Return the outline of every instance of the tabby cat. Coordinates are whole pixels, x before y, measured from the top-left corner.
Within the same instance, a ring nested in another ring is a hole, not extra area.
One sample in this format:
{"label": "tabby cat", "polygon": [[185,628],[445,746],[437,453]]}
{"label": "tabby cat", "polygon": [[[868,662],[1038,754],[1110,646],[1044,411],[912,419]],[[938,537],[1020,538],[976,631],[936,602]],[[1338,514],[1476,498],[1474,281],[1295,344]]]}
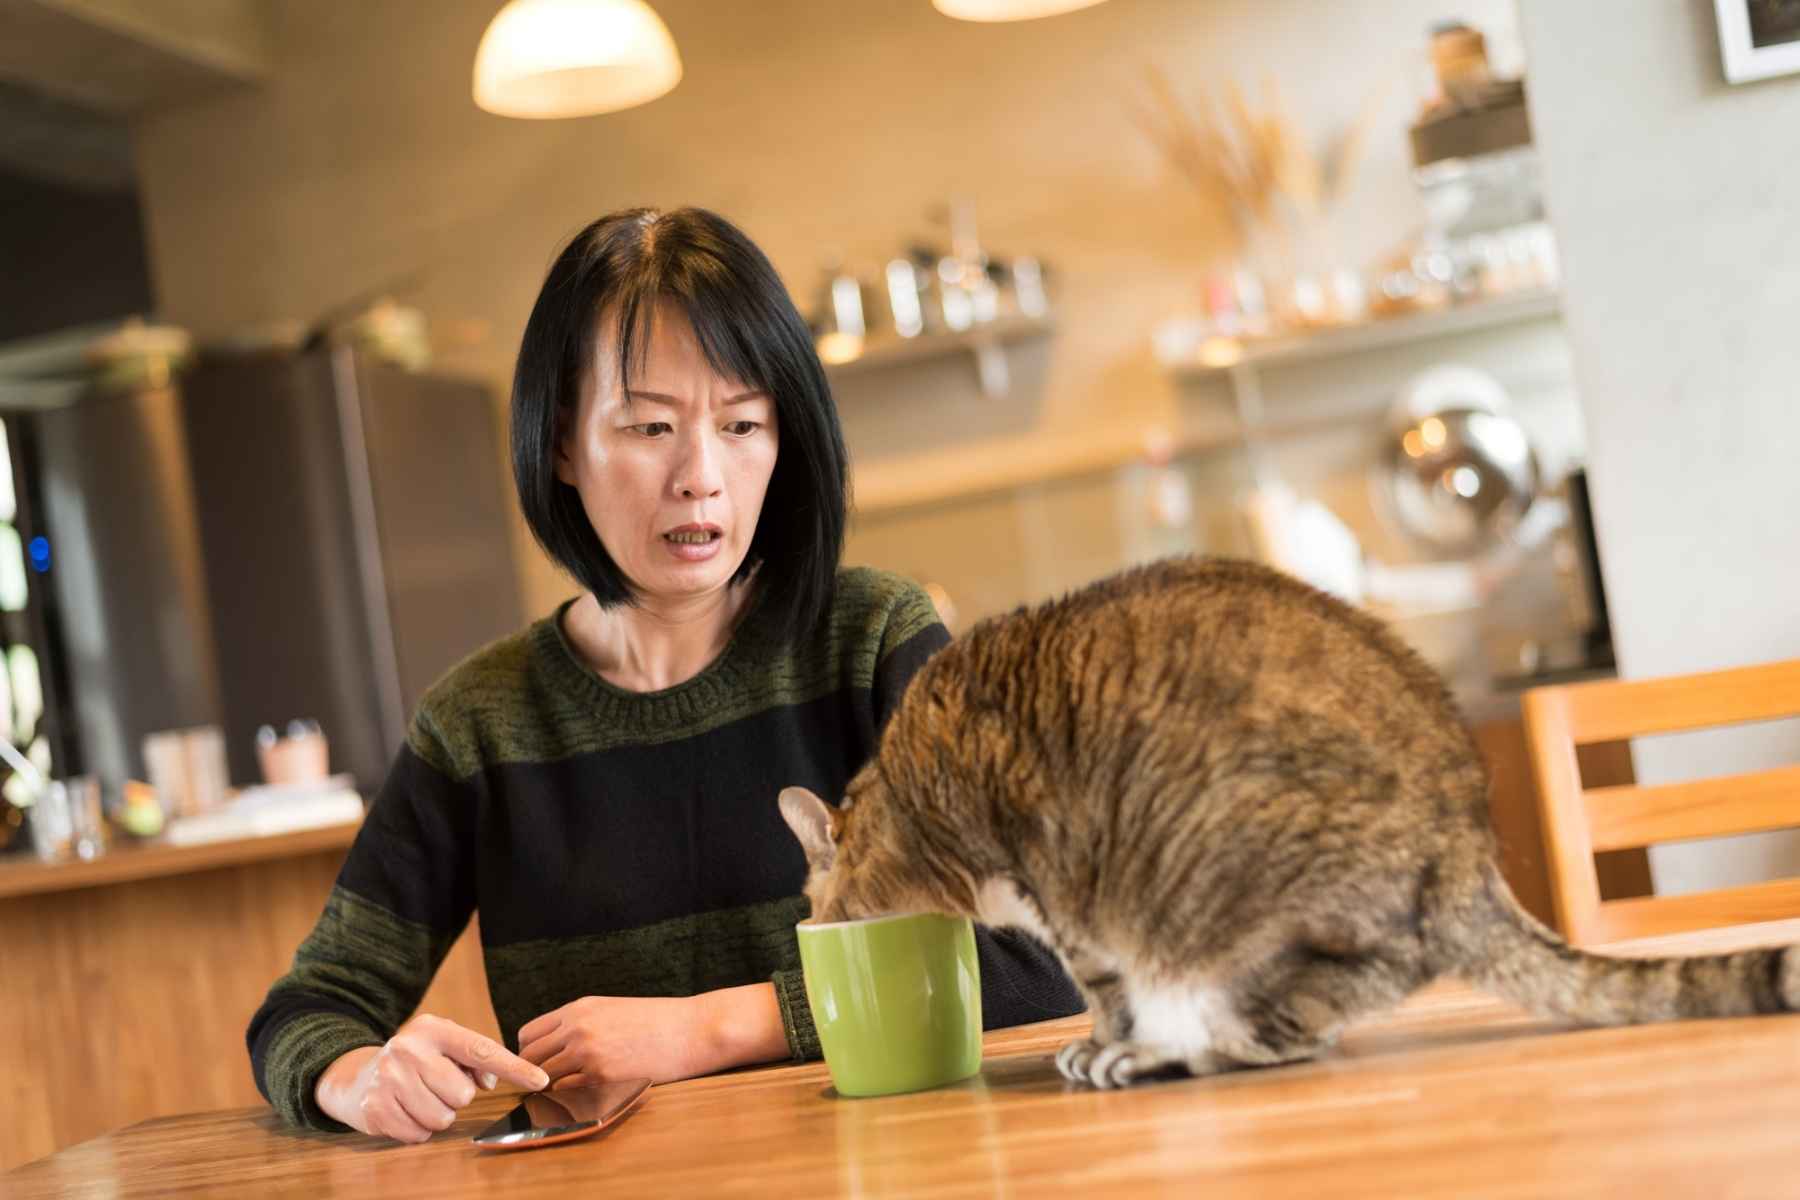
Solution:
{"label": "tabby cat", "polygon": [[1355,1019],[1393,1006],[1434,978],[1452,972],[1532,1010],[1588,1023],[1620,1024],[1800,1008],[1800,956],[1781,949],[1693,959],[1615,959],[1578,952],[1519,907],[1496,868],[1483,761],[1444,684],[1426,662],[1375,619],[1283,574],[1242,560],[1172,559],[1108,578],[1054,601],[983,622],[920,669],[886,727],[878,750],[834,809],[803,788],[782,791],[779,806],[810,860],[807,893],[818,921],[932,910],[1030,931],[1054,949],[1088,1000],[1094,1034],[1060,1050],[1062,1074],[1099,1087],[1312,1058]]}

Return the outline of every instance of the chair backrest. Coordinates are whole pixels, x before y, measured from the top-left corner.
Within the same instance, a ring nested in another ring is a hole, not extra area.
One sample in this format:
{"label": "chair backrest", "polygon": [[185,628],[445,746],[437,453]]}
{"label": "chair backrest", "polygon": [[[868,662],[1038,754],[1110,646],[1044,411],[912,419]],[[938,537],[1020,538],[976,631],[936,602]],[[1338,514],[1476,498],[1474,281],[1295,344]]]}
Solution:
{"label": "chair backrest", "polygon": [[1800,878],[1677,896],[1601,900],[1594,859],[1596,852],[1698,837],[1724,836],[1800,826],[1800,765],[1661,786],[1582,787],[1575,747],[1642,736],[1800,715],[1800,659],[1711,673],[1630,681],[1602,681],[1532,689],[1523,696],[1524,723],[1537,786],[1554,905],[1561,932],[1574,945],[1591,945],[1631,938],[1800,916]]}

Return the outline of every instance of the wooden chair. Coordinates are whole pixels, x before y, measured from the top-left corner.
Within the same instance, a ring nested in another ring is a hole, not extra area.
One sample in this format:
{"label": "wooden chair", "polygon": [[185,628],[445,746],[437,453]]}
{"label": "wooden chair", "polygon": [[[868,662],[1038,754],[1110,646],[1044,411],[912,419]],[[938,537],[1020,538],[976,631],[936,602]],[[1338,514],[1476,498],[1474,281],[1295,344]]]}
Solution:
{"label": "wooden chair", "polygon": [[1800,826],[1800,765],[1663,786],[1583,787],[1577,762],[1576,746],[1705,727],[1800,716],[1800,660],[1709,673],[1632,681],[1604,681],[1532,689],[1523,696],[1523,718],[1538,794],[1554,908],[1561,932],[1574,945],[1590,945],[1632,938],[1800,916],[1800,878],[1677,896],[1601,900],[1594,853],[1697,837],[1723,836]]}

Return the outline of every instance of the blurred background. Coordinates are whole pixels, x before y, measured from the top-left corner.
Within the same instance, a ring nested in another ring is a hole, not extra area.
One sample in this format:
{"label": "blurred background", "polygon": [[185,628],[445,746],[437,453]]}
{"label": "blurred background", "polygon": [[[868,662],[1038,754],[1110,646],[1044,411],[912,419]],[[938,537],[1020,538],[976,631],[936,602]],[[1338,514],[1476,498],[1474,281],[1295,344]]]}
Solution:
{"label": "blurred background", "polygon": [[[506,405],[518,336],[554,249],[596,215],[631,205],[715,208],[766,249],[814,329],[853,454],[856,506],[846,559],[904,573],[927,587],[952,630],[1159,555],[1190,552],[1256,556],[1388,619],[1449,678],[1495,768],[1495,817],[1516,891],[1541,913],[1549,907],[1516,697],[1537,682],[1695,670],[1800,655],[1795,538],[1800,243],[1793,238],[1795,77],[1754,67],[1800,32],[1786,0],[984,0],[587,0],[562,7],[471,0],[0,0],[0,897],[0,977],[57,1063],[0,1062],[4,1167],[131,1118],[255,1100],[234,1038],[309,924],[422,690],[458,658],[550,611],[574,590],[525,533],[506,468]],[[1688,890],[1792,871],[1795,842],[1767,836],[1609,856],[1609,895]],[[1795,729],[1644,741],[1600,757],[1592,777],[1673,779],[1794,752]],[[218,1062],[140,1049],[183,1042],[173,996],[197,997]],[[451,1007],[486,1005],[469,936],[439,981]],[[116,1102],[42,1101],[133,1062]],[[548,62],[580,86],[533,86]]]}

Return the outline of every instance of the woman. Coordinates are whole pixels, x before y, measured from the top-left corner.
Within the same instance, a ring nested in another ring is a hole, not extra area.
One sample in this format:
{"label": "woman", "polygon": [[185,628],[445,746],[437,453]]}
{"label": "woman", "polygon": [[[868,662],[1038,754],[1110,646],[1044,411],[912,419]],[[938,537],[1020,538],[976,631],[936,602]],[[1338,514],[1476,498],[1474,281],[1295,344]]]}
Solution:
{"label": "woman", "polygon": [[[766,257],[734,226],[706,210],[616,212],[582,231],[553,263],[524,330],[512,397],[514,475],[535,538],[584,588],[552,616],[460,663],[421,700],[406,743],[354,843],[319,922],[253,1019],[247,1036],[259,1089],[293,1123],[420,1141],[449,1126],[480,1085],[544,1088],[635,1075],[663,1081],[818,1052],[791,927],[806,915],[804,855],[780,818],[775,798],[789,784],[835,798],[867,757],[912,673],[949,639],[925,594],[896,575],[840,567],[848,465],[834,406],[807,330]],[[1075,1013],[1081,1002],[1047,950],[1023,935],[979,930],[985,1013],[989,1027]],[[440,1018],[411,1015],[443,956],[478,907],[491,1000],[511,1050]]]}

